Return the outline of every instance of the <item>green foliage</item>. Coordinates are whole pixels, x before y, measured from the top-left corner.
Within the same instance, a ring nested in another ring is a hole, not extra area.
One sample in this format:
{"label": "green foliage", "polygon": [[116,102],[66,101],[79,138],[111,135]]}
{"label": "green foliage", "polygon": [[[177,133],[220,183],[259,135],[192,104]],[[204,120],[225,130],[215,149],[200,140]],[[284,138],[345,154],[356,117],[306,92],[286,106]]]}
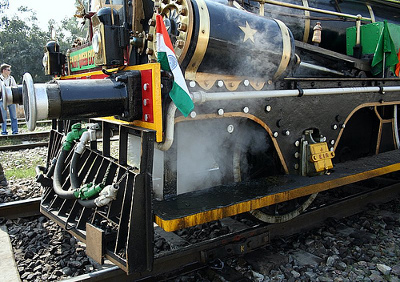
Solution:
{"label": "green foliage", "polygon": [[[20,158],[17,159],[12,161],[12,163],[8,163],[8,166],[4,168],[5,174],[7,179],[11,179],[15,178],[18,179],[22,179],[36,176],[36,172],[35,170],[36,166],[41,165],[43,165],[43,159],[39,156],[35,157],[29,158],[28,159]],[[2,164],[7,163],[2,160]]]}
{"label": "green foliage", "polygon": [[12,74],[18,83],[22,83],[22,77],[25,72],[30,72],[35,82],[45,82],[47,79],[44,74],[42,65],[43,49],[48,37],[47,33],[42,31],[35,22],[37,19],[35,13],[25,7],[21,7],[19,10],[22,16],[27,16],[27,20],[15,16],[11,18],[4,16],[2,17],[1,22],[0,42],[3,42],[0,46],[0,63],[9,63],[12,67]]}
{"label": "green foliage", "polygon": [[0,0],[0,14],[5,10],[3,9],[8,9],[9,7],[9,0]]}
{"label": "green foliage", "polygon": [[60,45],[60,50],[65,54],[67,50],[71,48],[72,43],[79,38],[85,38],[87,29],[87,23],[82,23],[83,19],[78,19],[74,17],[64,18],[59,25],[56,25],[56,36]]}
{"label": "green foliage", "polygon": [[[34,166],[32,167],[20,169],[13,168],[6,171],[5,174],[7,179],[14,179],[12,178],[19,179],[24,179],[32,177],[35,177],[36,175],[35,167]],[[44,163],[43,162],[42,159],[40,164]]]}
{"label": "green foliage", "polygon": [[[57,23],[53,20],[49,20],[49,30],[43,31],[37,24],[37,16],[33,11],[25,7],[20,7],[18,15],[11,17],[5,15],[0,12],[0,59],[0,63],[6,63],[12,65],[12,73],[18,84],[22,83],[22,77],[24,73],[29,72],[32,76],[34,83],[42,83],[51,80],[51,76],[45,76],[42,61],[45,46],[48,41],[52,40],[52,31],[55,31],[56,39],[60,45],[60,50],[65,54],[68,49],[77,37],[84,37],[86,33],[80,30],[77,26],[77,22],[73,15],[69,18],[62,19],[61,23]],[[0,0],[0,11],[2,7],[1,4],[5,0]]]}

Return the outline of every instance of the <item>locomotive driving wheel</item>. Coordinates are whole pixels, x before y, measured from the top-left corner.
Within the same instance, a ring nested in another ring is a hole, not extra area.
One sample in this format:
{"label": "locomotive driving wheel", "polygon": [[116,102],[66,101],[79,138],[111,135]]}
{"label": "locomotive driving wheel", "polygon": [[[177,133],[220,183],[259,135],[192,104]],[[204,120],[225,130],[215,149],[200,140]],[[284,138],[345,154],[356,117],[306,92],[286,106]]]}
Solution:
{"label": "locomotive driving wheel", "polygon": [[[265,135],[265,132],[256,129],[253,135],[257,136],[256,140],[265,140],[266,147],[268,149],[256,151],[252,153],[247,146],[236,144],[233,154],[233,177],[235,182],[238,182],[263,177],[275,175],[279,172],[277,161],[272,152],[273,145],[269,137]],[[318,195],[318,193],[315,193],[308,196],[301,197],[255,210],[249,212],[252,216],[263,222],[270,223],[277,223],[289,221],[303,212],[308,208]]]}

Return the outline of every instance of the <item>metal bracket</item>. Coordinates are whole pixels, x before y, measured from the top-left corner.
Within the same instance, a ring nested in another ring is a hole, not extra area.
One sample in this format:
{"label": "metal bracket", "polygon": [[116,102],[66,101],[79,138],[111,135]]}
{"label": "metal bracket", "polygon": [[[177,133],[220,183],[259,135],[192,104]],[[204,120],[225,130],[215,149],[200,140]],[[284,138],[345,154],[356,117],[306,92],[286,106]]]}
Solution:
{"label": "metal bracket", "polygon": [[261,234],[253,236],[254,237],[244,238],[236,242],[229,243],[225,245],[201,252],[201,256],[203,263],[213,259],[218,258],[229,256],[238,255],[242,255],[250,252],[256,249],[267,245],[270,243],[270,239],[269,232]]}

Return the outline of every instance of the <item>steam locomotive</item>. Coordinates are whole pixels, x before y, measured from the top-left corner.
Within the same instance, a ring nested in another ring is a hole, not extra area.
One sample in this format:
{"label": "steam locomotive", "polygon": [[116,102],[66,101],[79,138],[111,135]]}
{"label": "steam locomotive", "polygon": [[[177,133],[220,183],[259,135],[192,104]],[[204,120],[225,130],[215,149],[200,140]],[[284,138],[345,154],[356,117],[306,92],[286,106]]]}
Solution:
{"label": "steam locomotive", "polygon": [[[37,168],[37,178],[44,188],[40,211],[87,244],[87,253],[98,262],[107,257],[128,273],[151,270],[154,258],[153,243],[155,224],[169,232],[246,212],[265,222],[280,222],[289,220],[305,210],[320,192],[400,170],[398,106],[400,102],[399,58],[400,36],[400,3],[395,1],[264,0],[260,1],[206,0],[137,0],[93,0],[79,5],[76,14],[88,27],[88,37],[78,41],[67,51],[61,51],[56,41],[48,42],[43,60],[46,73],[55,77],[47,84],[35,84],[29,74],[24,75],[22,86],[14,88],[2,87],[3,102],[23,104],[29,129],[34,130],[37,120],[53,119],[46,166]],[[170,71],[174,68],[180,70],[194,107],[187,112],[180,107],[172,94],[179,74]],[[162,67],[160,27],[164,25],[174,53],[166,68]]]}

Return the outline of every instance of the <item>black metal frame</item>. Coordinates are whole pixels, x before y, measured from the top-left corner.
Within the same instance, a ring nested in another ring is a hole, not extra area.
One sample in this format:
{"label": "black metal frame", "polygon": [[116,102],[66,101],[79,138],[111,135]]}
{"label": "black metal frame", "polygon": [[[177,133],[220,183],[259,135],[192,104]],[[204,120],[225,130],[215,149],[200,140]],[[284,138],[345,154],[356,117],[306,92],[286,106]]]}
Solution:
{"label": "black metal frame", "polygon": [[[80,169],[78,178],[86,183],[93,181],[96,184],[101,182],[109,169],[106,179],[106,186],[122,179],[116,200],[106,207],[92,209],[81,206],[78,201],[61,199],[50,186],[46,189],[42,197],[41,212],[56,222],[74,236],[83,241],[90,240],[86,235],[86,223],[89,223],[103,231],[102,249],[105,256],[116,264],[129,274],[152,269],[154,257],[153,246],[154,235],[152,201],[152,178],[155,132],[150,130],[134,127],[129,125],[113,124],[103,121],[102,125],[103,135],[103,152],[97,151],[97,142],[91,142],[90,148],[86,149],[82,155],[79,162]],[[141,141],[141,162],[137,172],[133,172],[127,165],[128,134],[140,137]],[[62,144],[62,133],[53,129],[50,135],[48,158],[48,164],[57,156]],[[119,131],[119,160],[110,157],[111,148],[111,129]],[[66,159],[63,175],[63,189],[70,189],[69,169],[73,151]]]}

